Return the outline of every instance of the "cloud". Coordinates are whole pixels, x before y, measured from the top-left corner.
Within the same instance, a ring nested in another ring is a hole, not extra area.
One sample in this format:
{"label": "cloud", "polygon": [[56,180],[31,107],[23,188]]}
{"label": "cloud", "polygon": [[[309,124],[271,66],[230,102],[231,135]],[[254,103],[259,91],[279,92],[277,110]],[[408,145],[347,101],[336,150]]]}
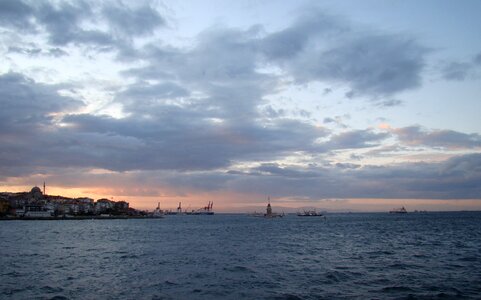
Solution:
{"label": "cloud", "polygon": [[473,60],[476,64],[481,65],[481,52],[479,53],[475,56]]}
{"label": "cloud", "polygon": [[100,51],[116,51],[124,53],[134,52],[132,40],[142,37],[152,35],[156,29],[166,25],[165,21],[158,11],[147,2],[141,5],[129,5],[115,1],[106,1],[99,3],[85,0],[72,2],[66,1],[45,1],[41,2],[29,1],[13,1],[7,0],[0,3],[0,26],[19,30],[38,35],[44,32],[48,38],[48,44],[55,47],[65,47],[71,44],[96,47]]}
{"label": "cloud", "polygon": [[12,46],[8,48],[8,53],[16,53],[31,56],[33,57],[42,55],[43,56],[59,57],[68,55],[69,54],[65,51],[59,48],[51,48],[47,50],[46,51],[40,48],[34,47],[22,47]]}
{"label": "cloud", "polygon": [[40,24],[45,27],[49,35],[49,42],[53,45],[64,46],[70,43],[104,45],[108,45],[113,43],[113,39],[111,35],[106,32],[94,29],[86,29],[82,28],[81,24],[84,20],[89,19],[94,15],[91,6],[86,2],[78,1],[74,3],[61,2],[55,6],[50,3],[43,3],[36,12],[35,16]]}
{"label": "cloud", "polygon": [[481,147],[481,137],[478,133],[468,134],[450,130],[426,130],[419,126],[411,126],[402,128],[394,129],[392,131],[398,138],[403,143],[410,146],[417,146],[440,147],[451,149],[464,149],[477,148]]}
{"label": "cloud", "polygon": [[417,42],[414,38],[400,34],[377,33],[371,30],[355,30],[351,24],[345,20],[327,15],[319,10],[313,10],[298,19],[293,25],[281,31],[267,35],[260,43],[260,48],[269,61],[277,62],[288,71],[298,82],[303,83],[313,81],[336,82],[344,83],[351,87],[353,95],[384,96],[415,88],[421,85],[421,78],[420,74],[424,66],[424,57],[428,50]]}
{"label": "cloud", "polygon": [[[284,118],[253,122],[235,122],[212,118],[211,110],[195,103],[186,103],[182,105],[159,102],[135,111],[128,117],[117,119],[107,116],[87,114],[68,114],[69,111],[82,107],[83,103],[67,97],[60,96],[57,91],[58,87],[36,83],[18,74],[7,74],[0,78],[2,105],[2,122],[3,134],[11,134],[10,138],[0,145],[0,150],[4,153],[2,165],[13,167],[12,160],[23,171],[22,167],[32,167],[31,172],[35,172],[39,168],[98,168],[116,171],[151,170],[203,171],[227,168],[236,163],[281,159],[295,152],[302,152],[316,154],[338,149],[369,147],[384,138],[386,134],[372,132],[368,130],[347,132],[331,136],[329,141],[319,144],[317,139],[329,137],[330,131],[301,121]],[[135,88],[123,95],[130,97]],[[63,115],[55,118],[52,114]],[[146,93],[146,98],[150,97],[151,93]],[[172,90],[173,85],[166,90]],[[167,97],[173,95],[169,92]]]}
{"label": "cloud", "polygon": [[2,141],[0,145],[0,171],[3,176],[18,176],[35,173],[39,164],[38,159],[47,159],[42,157],[42,153],[48,153],[48,156],[52,161],[63,157],[55,157],[55,153],[49,153],[55,147],[62,147],[62,139],[58,139],[55,143],[48,144],[51,134],[55,133],[57,121],[55,115],[75,111],[85,104],[75,99],[59,95],[58,90],[59,86],[38,83],[18,73],[7,73],[0,76],[0,137]]}
{"label": "cloud", "polygon": [[[35,173],[40,168],[98,168],[120,172],[138,170],[209,171],[228,168],[233,164],[240,163],[281,159],[294,153],[318,154],[340,149],[370,147],[386,137],[386,133],[376,133],[369,130],[348,131],[335,135],[326,128],[320,128],[306,122],[285,118],[239,120],[235,118],[226,118],[210,108],[209,98],[201,105],[195,101],[176,101],[177,98],[189,97],[187,91],[172,83],[151,84],[146,88],[140,83],[131,86],[117,95],[129,109],[130,116],[120,119],[102,115],[68,113],[83,107],[84,103],[58,94],[60,86],[40,84],[19,74],[10,73],[0,77],[0,87],[2,136],[7,137],[0,146],[0,150],[3,154],[1,165],[9,168],[4,174],[17,174],[30,168],[30,172]],[[328,140],[319,144],[320,137]],[[13,166],[19,167],[13,172]]]}
{"label": "cloud", "polygon": [[85,169],[73,168],[60,168],[47,180],[59,186],[79,186],[99,187],[108,186],[118,193],[130,188],[142,191],[150,191],[150,195],[161,194],[167,190],[173,195],[179,195],[229,191],[244,194],[257,194],[270,195],[276,198],[297,198],[308,199],[312,201],[337,198],[421,199],[478,199],[481,192],[479,183],[481,179],[481,154],[468,154],[454,157],[443,162],[425,163],[409,163],[378,166],[360,166],[353,164],[333,164],[322,166],[298,166],[273,163],[263,163],[258,166],[244,171],[232,170],[228,171],[210,170],[183,172],[178,170],[156,170],[137,172],[92,173]]}
{"label": "cloud", "polygon": [[475,55],[471,60],[467,61],[455,61],[444,64],[441,68],[441,73],[443,78],[447,80],[459,81],[463,81],[467,79],[475,79],[479,78],[479,71],[481,67],[481,53]]}
{"label": "cloud", "polygon": [[322,144],[321,146],[331,150],[344,149],[350,149],[372,147],[377,145],[383,140],[390,136],[388,133],[382,133],[384,132],[377,133],[369,129],[363,130],[356,130],[346,131],[339,134],[333,135],[330,140]]}
{"label": "cloud", "polygon": [[[312,10],[299,17],[295,22],[283,30],[267,34],[260,26],[253,26],[244,30],[219,26],[211,27],[199,34],[194,45],[184,50],[160,44],[147,44],[134,55],[146,62],[144,66],[125,70],[123,74],[140,82],[157,81],[175,84],[192,94],[202,95],[189,100],[210,109],[211,117],[232,121],[244,122],[253,121],[264,114],[268,117],[282,117],[282,113],[277,112],[272,109],[266,109],[266,96],[273,95],[282,90],[286,78],[293,77],[299,83],[315,81],[332,82],[342,82],[350,87],[353,97],[366,95],[376,97],[391,95],[420,85],[420,76],[424,63],[424,55],[428,52],[415,39],[404,35],[378,33],[371,30],[357,31],[344,19],[326,14],[319,10]],[[377,104],[385,108],[401,104],[400,100],[385,100]],[[284,72],[266,72],[261,69],[265,66],[279,68]],[[151,90],[150,86],[144,85],[145,90]],[[142,106],[143,100],[136,100]]]}
{"label": "cloud", "polygon": [[[81,102],[57,94],[58,87],[37,83],[21,75],[10,73],[0,77],[2,136],[0,164],[3,178],[53,172],[61,175],[54,178],[59,185],[86,184],[93,186],[104,184],[115,186],[117,181],[154,195],[160,186],[180,194],[187,191],[196,192],[225,191],[270,194],[276,197],[301,197],[311,199],[362,197],[381,198],[429,198],[452,199],[473,198],[480,193],[479,181],[481,177],[481,154],[474,154],[455,157],[440,163],[407,163],[400,165],[371,166],[343,163],[301,166],[267,162],[300,151],[310,154],[320,154],[332,150],[370,147],[383,141],[389,134],[367,130],[354,130],[336,134],[296,120],[277,118],[267,123],[235,123],[211,121],[209,111],[195,105],[184,107],[161,102],[156,105],[156,110],[146,119],[136,114],[122,119],[84,114],[68,114],[60,121],[67,126],[57,127],[51,118],[50,113],[67,112],[82,106]],[[479,147],[479,136],[463,134],[451,131],[427,131],[417,126],[392,130],[393,134],[409,145],[421,145],[459,147]],[[112,170],[108,175],[84,173],[90,168]],[[242,165],[243,162],[259,164],[249,169],[235,169],[234,165]],[[327,140],[319,145],[316,141],[321,137]],[[76,170],[83,170],[80,175]]]}
{"label": "cloud", "polygon": [[323,123],[326,124],[334,124],[340,127],[341,128],[347,128],[347,126],[348,125],[344,124],[344,119],[348,119],[351,117],[347,114],[346,114],[342,116],[327,117],[323,119]]}
{"label": "cloud", "polygon": [[308,47],[310,42],[321,37],[333,37],[349,31],[349,25],[343,20],[334,17],[325,13],[318,9],[304,11],[296,20],[293,24],[282,30],[274,33],[269,34],[261,41],[260,46],[261,51],[270,59],[282,62],[293,59],[304,51]]}
{"label": "cloud", "polygon": [[387,108],[399,106],[403,104],[403,101],[401,100],[395,99],[392,99],[388,100],[384,100],[376,102],[376,106],[380,107],[381,108]]}
{"label": "cloud", "polygon": [[102,156],[90,166],[118,171],[133,170],[172,169],[179,170],[208,170],[229,167],[234,161],[265,160],[283,156],[292,151],[312,150],[314,141],[326,133],[312,126],[296,121],[279,121],[267,126],[213,122],[208,118],[201,118],[202,115],[187,111],[175,106],[166,105],[162,114],[158,114],[156,118],[140,119],[133,117],[118,120],[112,118],[87,115],[70,115],[64,118],[63,122],[72,126],[70,136],[74,138],[78,135],[86,135],[92,138],[96,136],[100,142],[103,135],[107,138],[118,137],[126,137],[124,146],[133,145],[132,151],[113,145],[102,143],[98,145],[85,142],[84,148],[96,149],[95,153],[106,153],[106,157]]}
{"label": "cloud", "polygon": [[245,30],[241,30],[215,27],[207,30],[200,34],[196,46],[188,50],[183,50],[149,45],[142,50],[142,57],[150,63],[144,67],[130,69],[124,73],[138,80],[173,80],[185,89],[194,90],[203,96],[195,99],[196,102],[216,112],[218,118],[250,120],[259,116],[258,106],[266,103],[263,97],[269,94],[275,93],[278,82],[275,75],[258,72],[258,54],[255,48],[256,27]]}
{"label": "cloud", "polygon": [[0,76],[0,124],[2,129],[1,133],[5,134],[15,132],[33,133],[42,126],[49,126],[53,125],[53,114],[71,111],[74,111],[84,105],[82,102],[69,97],[62,96],[58,94],[59,86],[38,83],[18,73],[7,73]]}
{"label": "cloud", "polygon": [[444,79],[461,81],[466,79],[470,73],[471,69],[471,65],[468,63],[453,62],[443,67],[442,72]]}
{"label": "cloud", "polygon": [[0,2],[0,26],[4,26],[10,28],[14,28],[18,30],[30,30],[32,25],[30,19],[31,14],[33,13],[33,9],[29,6],[23,1],[19,0],[5,0]]}
{"label": "cloud", "polygon": [[176,100],[185,98],[190,95],[190,91],[175,83],[166,81],[161,83],[154,84],[150,84],[143,82],[139,82],[129,85],[124,90],[117,93],[115,99],[116,102],[122,103],[124,112],[133,113],[141,115],[153,114],[157,112],[156,108],[168,102],[172,102]]}
{"label": "cloud", "polygon": [[13,46],[8,48],[8,52],[11,53],[17,53],[33,56],[39,55],[42,51],[42,49],[38,48],[24,48]]}
{"label": "cloud", "polygon": [[125,5],[119,6],[108,5],[103,8],[103,15],[107,20],[113,30],[119,35],[127,34],[129,36],[133,36],[151,34],[153,33],[155,29],[165,25],[166,23],[163,17],[153,8],[148,4],[135,8],[131,8]]}
{"label": "cloud", "polygon": [[254,172],[247,176],[240,174],[230,174],[229,189],[244,192],[251,190],[263,194],[269,194],[275,197],[306,197],[310,199],[339,198],[381,198],[464,199],[478,198],[481,191],[479,184],[481,177],[481,154],[471,154],[456,157],[440,163],[408,163],[400,165],[372,166],[359,167],[355,165],[347,166],[343,164],[337,164],[331,167],[301,167],[270,165],[263,165],[253,170]]}
{"label": "cloud", "polygon": [[423,58],[424,50],[413,41],[402,36],[381,35],[377,36],[366,36],[347,41],[338,47],[321,52],[313,48],[308,49],[304,55],[296,59],[291,69],[296,79],[302,82],[314,80],[339,81],[348,83],[353,90],[354,94],[382,96],[418,87],[420,83],[420,73],[423,67]]}

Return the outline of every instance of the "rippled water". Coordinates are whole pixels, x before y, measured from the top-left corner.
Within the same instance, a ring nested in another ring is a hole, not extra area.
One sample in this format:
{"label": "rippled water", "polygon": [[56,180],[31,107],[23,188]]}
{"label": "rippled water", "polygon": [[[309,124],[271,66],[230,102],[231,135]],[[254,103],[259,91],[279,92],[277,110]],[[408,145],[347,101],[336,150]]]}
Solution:
{"label": "rippled water", "polygon": [[243,215],[181,216],[168,216],[164,219],[132,220],[0,221],[1,261],[0,299],[7,299],[206,299],[392,299],[481,298],[481,213],[465,212],[397,215],[381,214],[330,214],[327,219],[290,216],[278,219],[255,218]]}

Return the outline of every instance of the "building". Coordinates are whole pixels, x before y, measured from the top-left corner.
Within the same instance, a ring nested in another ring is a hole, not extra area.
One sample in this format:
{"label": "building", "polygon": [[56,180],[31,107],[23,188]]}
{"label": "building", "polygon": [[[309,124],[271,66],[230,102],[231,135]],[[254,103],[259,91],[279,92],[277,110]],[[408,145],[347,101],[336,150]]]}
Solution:
{"label": "building", "polygon": [[124,201],[119,201],[114,203],[114,211],[117,213],[123,214],[127,214],[129,209],[129,203]]}
{"label": "building", "polygon": [[8,212],[10,208],[10,204],[8,200],[4,198],[0,198],[0,216],[5,216]]}
{"label": "building", "polygon": [[104,198],[97,200],[97,202],[95,204],[95,213],[100,214],[105,213],[109,213],[113,210],[115,202]]}
{"label": "building", "polygon": [[42,205],[38,205],[33,204],[29,205],[26,205],[24,209],[24,217],[50,217],[54,215],[54,211],[49,209]]}

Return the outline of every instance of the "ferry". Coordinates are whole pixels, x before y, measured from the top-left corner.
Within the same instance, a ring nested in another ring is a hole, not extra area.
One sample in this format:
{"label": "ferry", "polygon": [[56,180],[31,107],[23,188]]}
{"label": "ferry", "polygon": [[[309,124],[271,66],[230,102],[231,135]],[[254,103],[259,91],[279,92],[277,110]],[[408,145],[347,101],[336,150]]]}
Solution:
{"label": "ferry", "polygon": [[297,216],[304,217],[311,217],[315,216],[319,217],[323,216],[323,213],[318,212],[315,210],[304,210],[302,213],[300,212],[297,213]]}
{"label": "ferry", "polygon": [[407,212],[407,211],[404,206],[403,207],[394,209],[390,211],[389,212],[389,213],[400,214],[406,214]]}

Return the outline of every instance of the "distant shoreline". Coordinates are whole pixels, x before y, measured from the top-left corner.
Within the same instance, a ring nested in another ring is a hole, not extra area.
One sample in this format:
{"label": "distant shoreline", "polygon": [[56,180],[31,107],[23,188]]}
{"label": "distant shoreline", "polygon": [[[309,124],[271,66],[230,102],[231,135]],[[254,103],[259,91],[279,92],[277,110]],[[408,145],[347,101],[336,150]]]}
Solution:
{"label": "distant shoreline", "polygon": [[48,220],[101,220],[124,219],[159,219],[164,217],[137,216],[81,216],[65,217],[61,216],[63,217],[0,217],[0,221],[14,221],[23,220],[27,221]]}

